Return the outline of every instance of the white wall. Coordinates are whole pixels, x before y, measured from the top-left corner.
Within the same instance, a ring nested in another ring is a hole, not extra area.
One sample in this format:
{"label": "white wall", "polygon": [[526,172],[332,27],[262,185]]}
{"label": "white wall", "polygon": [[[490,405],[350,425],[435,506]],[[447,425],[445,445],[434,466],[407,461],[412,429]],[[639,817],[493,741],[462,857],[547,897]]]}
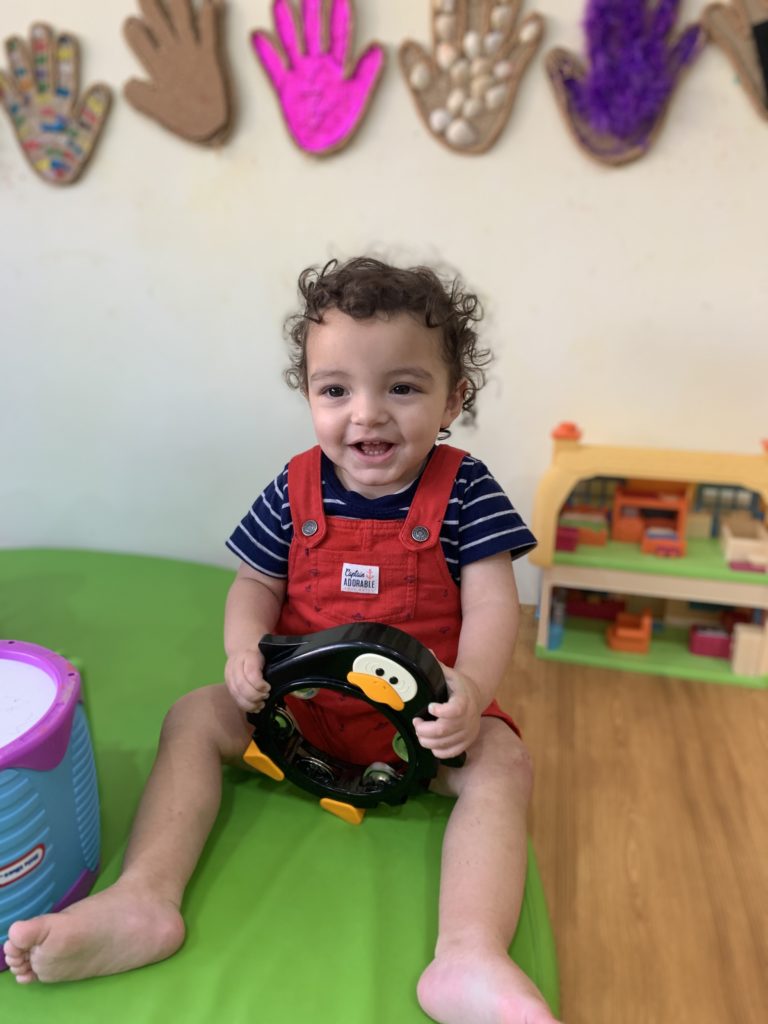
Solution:
{"label": "white wall", "polygon": [[[683,83],[655,149],[644,159],[621,170],[596,166],[577,149],[560,121],[539,56],[524,82],[510,124],[491,153],[474,159],[452,155],[427,137],[395,64],[396,47],[404,38],[428,39],[428,0],[358,0],[358,45],[373,37],[389,45],[389,66],[362,130],[347,150],[322,162],[305,156],[289,141],[267,80],[249,51],[248,30],[270,25],[269,0],[230,2],[228,33],[239,112],[232,142],[218,153],[185,144],[135,113],[119,95],[121,84],[140,71],[119,30],[133,5],[35,0],[2,0],[0,36],[26,32],[33,17],[76,32],[83,46],[83,82],[106,81],[117,90],[115,109],[91,168],[77,186],[58,190],[39,182],[25,166],[5,116],[0,125],[0,336],[2,340],[0,546],[82,546],[232,564],[222,542],[261,488],[313,436],[300,399],[280,382],[285,355],[280,326],[295,301],[295,278],[304,265],[372,249],[401,261],[439,260],[458,267],[488,302],[487,337],[499,356],[474,430],[458,430],[453,438],[486,460],[524,513],[530,514],[536,482],[550,460],[549,430],[561,419],[576,419],[593,442],[753,452],[768,429],[764,404],[768,371],[768,211],[764,197],[768,160],[768,123],[757,118],[720,50],[709,46]],[[548,0],[545,49],[555,44],[582,49],[582,2]],[[524,599],[535,600],[535,572],[526,564],[520,571]],[[685,12],[696,17],[703,4],[687,4]]]}

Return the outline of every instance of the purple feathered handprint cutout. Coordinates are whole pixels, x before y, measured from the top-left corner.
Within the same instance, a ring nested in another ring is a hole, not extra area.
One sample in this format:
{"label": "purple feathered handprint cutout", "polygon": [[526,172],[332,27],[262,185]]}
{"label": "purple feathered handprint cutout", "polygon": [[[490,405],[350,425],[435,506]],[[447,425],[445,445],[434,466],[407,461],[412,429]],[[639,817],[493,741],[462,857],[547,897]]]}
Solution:
{"label": "purple feathered handprint cutout", "polygon": [[546,65],[561,110],[579,145],[600,162],[617,165],[637,159],[647,152],[660,128],[671,97],[682,71],[692,63],[704,44],[706,37],[701,25],[690,26],[675,39],[672,34],[678,14],[679,0],[658,0],[657,4],[642,0],[589,0],[585,21],[588,55],[587,67],[573,54],[563,49],[556,49],[547,54]]}
{"label": "purple feathered handprint cutout", "polygon": [[344,147],[359,127],[384,65],[385,53],[379,44],[371,44],[352,68],[349,56],[353,34],[353,9],[351,0],[302,0],[300,22],[289,0],[273,0],[273,19],[279,41],[270,33],[254,31],[250,40],[276,91],[287,126],[294,141],[304,150],[314,155],[325,155]]}

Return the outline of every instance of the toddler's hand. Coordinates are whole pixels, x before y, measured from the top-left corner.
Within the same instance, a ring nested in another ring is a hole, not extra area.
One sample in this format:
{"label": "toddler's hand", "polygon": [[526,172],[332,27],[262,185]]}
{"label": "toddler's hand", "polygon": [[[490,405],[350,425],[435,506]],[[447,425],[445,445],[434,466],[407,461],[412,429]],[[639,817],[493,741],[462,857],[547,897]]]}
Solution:
{"label": "toddler's hand", "polygon": [[257,649],[248,649],[234,652],[228,659],[225,669],[225,681],[230,694],[237,705],[246,712],[258,712],[263,708],[270,691],[269,685],[264,679],[262,673],[264,662],[263,654]]}
{"label": "toddler's hand", "polygon": [[422,747],[431,750],[436,757],[443,759],[453,757],[467,750],[477,737],[480,727],[480,718],[482,710],[478,688],[470,678],[457,672],[453,669],[441,664],[449,690],[449,699],[443,703],[433,702],[428,707],[429,714],[436,716],[434,721],[414,718],[413,722],[418,739]]}

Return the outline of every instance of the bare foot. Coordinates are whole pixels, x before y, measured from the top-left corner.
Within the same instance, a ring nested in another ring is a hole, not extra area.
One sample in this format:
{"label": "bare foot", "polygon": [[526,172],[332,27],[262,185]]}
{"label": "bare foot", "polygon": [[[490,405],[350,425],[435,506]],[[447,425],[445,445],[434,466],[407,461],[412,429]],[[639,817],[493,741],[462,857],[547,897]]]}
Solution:
{"label": "bare foot", "polygon": [[166,958],[178,949],[184,940],[184,924],[178,909],[170,900],[152,898],[145,889],[118,882],[110,888],[87,898],[58,913],[45,915],[14,923],[4,946],[4,953],[9,967],[19,983],[65,981],[122,972]]}
{"label": "bare foot", "polygon": [[419,1002],[424,1012],[440,1024],[557,1024],[541,994],[534,985],[509,957],[494,951],[462,948],[441,954],[434,959],[421,976],[417,990]]}

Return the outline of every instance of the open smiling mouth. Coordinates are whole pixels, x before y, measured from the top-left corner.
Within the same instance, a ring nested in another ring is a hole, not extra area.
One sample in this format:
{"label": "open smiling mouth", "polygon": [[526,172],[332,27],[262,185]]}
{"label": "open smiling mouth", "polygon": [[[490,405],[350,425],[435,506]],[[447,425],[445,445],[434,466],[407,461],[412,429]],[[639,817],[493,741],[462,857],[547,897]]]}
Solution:
{"label": "open smiling mouth", "polygon": [[353,445],[352,447],[361,454],[367,457],[378,457],[387,455],[395,446],[388,442],[360,442]]}

